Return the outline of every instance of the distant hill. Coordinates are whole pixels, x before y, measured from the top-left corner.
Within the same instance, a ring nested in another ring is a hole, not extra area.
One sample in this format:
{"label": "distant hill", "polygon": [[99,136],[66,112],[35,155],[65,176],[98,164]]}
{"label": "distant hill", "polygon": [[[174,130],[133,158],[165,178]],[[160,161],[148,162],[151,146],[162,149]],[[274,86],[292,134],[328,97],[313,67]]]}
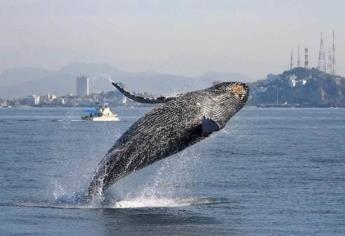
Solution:
{"label": "distant hill", "polygon": [[[75,78],[80,75],[85,75],[91,78],[90,84],[91,92],[109,91],[114,90],[108,80],[109,77],[115,81],[123,82],[127,89],[131,91],[142,92],[146,92],[157,95],[173,95],[181,92],[205,88],[211,86],[214,81],[239,81],[248,82],[250,79],[240,74],[211,72],[198,76],[192,77],[154,72],[129,72],[121,70],[107,64],[98,64],[74,63],[57,70],[50,70],[39,68],[18,68],[7,70],[0,74],[0,98],[7,98],[24,97],[28,95],[35,94],[42,95],[50,93],[61,95],[75,93]],[[250,84],[251,89],[248,104],[259,106],[283,106],[306,107],[345,107],[345,78],[340,76],[328,74],[315,69],[295,68],[278,75],[269,74],[266,79],[257,81]]]}
{"label": "distant hill", "polygon": [[260,106],[290,106],[313,107],[345,107],[345,78],[340,76],[333,75],[322,72],[316,69],[295,68],[291,70],[286,71],[279,75],[268,75],[266,79],[255,82],[250,85],[251,89],[249,104]]}
{"label": "distant hill", "polygon": [[90,88],[91,92],[109,91],[114,89],[106,78],[111,78],[115,81],[123,82],[128,89],[139,92],[146,91],[153,94],[158,94],[170,95],[186,91],[209,87],[215,80],[225,80],[248,81],[249,79],[241,74],[229,73],[207,73],[203,75],[192,77],[162,73],[154,72],[129,72],[121,70],[107,64],[98,64],[74,63],[57,70],[49,70],[38,68],[17,68],[4,71],[0,76],[0,98],[9,98],[22,97],[33,94],[37,94],[41,95],[49,93],[53,93],[59,95],[63,95],[69,93],[75,93],[75,78],[80,75],[85,75],[91,77]]}

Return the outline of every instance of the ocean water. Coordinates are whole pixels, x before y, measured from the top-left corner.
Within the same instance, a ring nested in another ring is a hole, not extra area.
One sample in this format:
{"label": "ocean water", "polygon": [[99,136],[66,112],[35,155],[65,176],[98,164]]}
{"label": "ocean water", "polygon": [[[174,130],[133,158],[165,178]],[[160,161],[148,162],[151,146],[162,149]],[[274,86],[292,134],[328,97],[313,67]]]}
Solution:
{"label": "ocean water", "polygon": [[0,235],[209,235],[345,235],[345,109],[260,109],[248,107],[241,111],[230,121],[225,129],[181,153],[170,157],[123,179],[111,187],[103,204],[79,202],[76,196],[86,188],[99,161],[119,136],[139,117],[152,108],[146,107],[119,107],[115,109],[121,118],[121,122],[95,123],[80,120],[81,108],[54,108],[0,109]]}

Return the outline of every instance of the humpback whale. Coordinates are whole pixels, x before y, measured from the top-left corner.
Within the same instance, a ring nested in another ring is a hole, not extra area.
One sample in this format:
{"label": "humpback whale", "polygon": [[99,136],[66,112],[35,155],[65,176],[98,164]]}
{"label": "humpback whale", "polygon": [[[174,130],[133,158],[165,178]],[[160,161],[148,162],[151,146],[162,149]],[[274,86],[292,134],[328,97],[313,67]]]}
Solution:
{"label": "humpback whale", "polygon": [[117,83],[113,82],[113,84],[122,94],[135,101],[142,103],[160,104],[141,118],[138,119],[116,142],[110,149],[98,166],[95,174],[88,188],[87,194],[89,198],[93,198],[97,196],[102,196],[105,190],[118,180],[157,161],[177,153],[190,146],[204,139],[213,133],[223,129],[230,118],[244,106],[247,100],[249,92],[249,88],[245,83],[235,82],[223,82],[206,89],[184,93],[174,97],[168,97],[146,98],[131,93],[127,91]]}

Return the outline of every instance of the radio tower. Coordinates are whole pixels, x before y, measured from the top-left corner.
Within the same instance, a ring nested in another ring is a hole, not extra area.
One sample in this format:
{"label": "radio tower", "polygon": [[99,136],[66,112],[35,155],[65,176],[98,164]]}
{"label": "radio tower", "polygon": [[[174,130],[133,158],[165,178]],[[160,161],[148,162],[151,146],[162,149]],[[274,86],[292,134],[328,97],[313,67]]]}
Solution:
{"label": "radio tower", "polygon": [[323,34],[321,33],[320,45],[319,52],[318,65],[317,69],[321,71],[326,72],[326,68],[325,53],[324,49]]}
{"label": "radio tower", "polygon": [[308,48],[305,48],[304,52],[305,50],[305,59],[304,68],[308,69],[309,62],[308,55]]}
{"label": "radio tower", "polygon": [[300,67],[300,45],[298,45],[298,49],[297,62],[297,67]]}
{"label": "radio tower", "polygon": [[333,35],[332,39],[333,37],[332,52],[332,69],[331,73],[334,74],[336,73],[336,67],[335,52],[335,33],[333,30],[332,37]]}
{"label": "radio tower", "polygon": [[291,51],[290,58],[290,70],[294,69],[293,68],[293,51]]}
{"label": "radio tower", "polygon": [[329,48],[327,62],[327,73],[332,73],[333,75],[333,59],[332,52],[331,48]]}

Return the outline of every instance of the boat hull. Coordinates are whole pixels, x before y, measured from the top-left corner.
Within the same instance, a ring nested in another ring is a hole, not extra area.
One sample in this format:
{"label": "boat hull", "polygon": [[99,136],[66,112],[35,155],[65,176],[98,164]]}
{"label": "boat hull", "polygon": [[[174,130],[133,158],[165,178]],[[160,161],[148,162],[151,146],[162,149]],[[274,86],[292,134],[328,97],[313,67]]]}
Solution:
{"label": "boat hull", "polygon": [[119,121],[119,118],[117,117],[82,117],[82,120],[93,121],[97,122],[110,121]]}

